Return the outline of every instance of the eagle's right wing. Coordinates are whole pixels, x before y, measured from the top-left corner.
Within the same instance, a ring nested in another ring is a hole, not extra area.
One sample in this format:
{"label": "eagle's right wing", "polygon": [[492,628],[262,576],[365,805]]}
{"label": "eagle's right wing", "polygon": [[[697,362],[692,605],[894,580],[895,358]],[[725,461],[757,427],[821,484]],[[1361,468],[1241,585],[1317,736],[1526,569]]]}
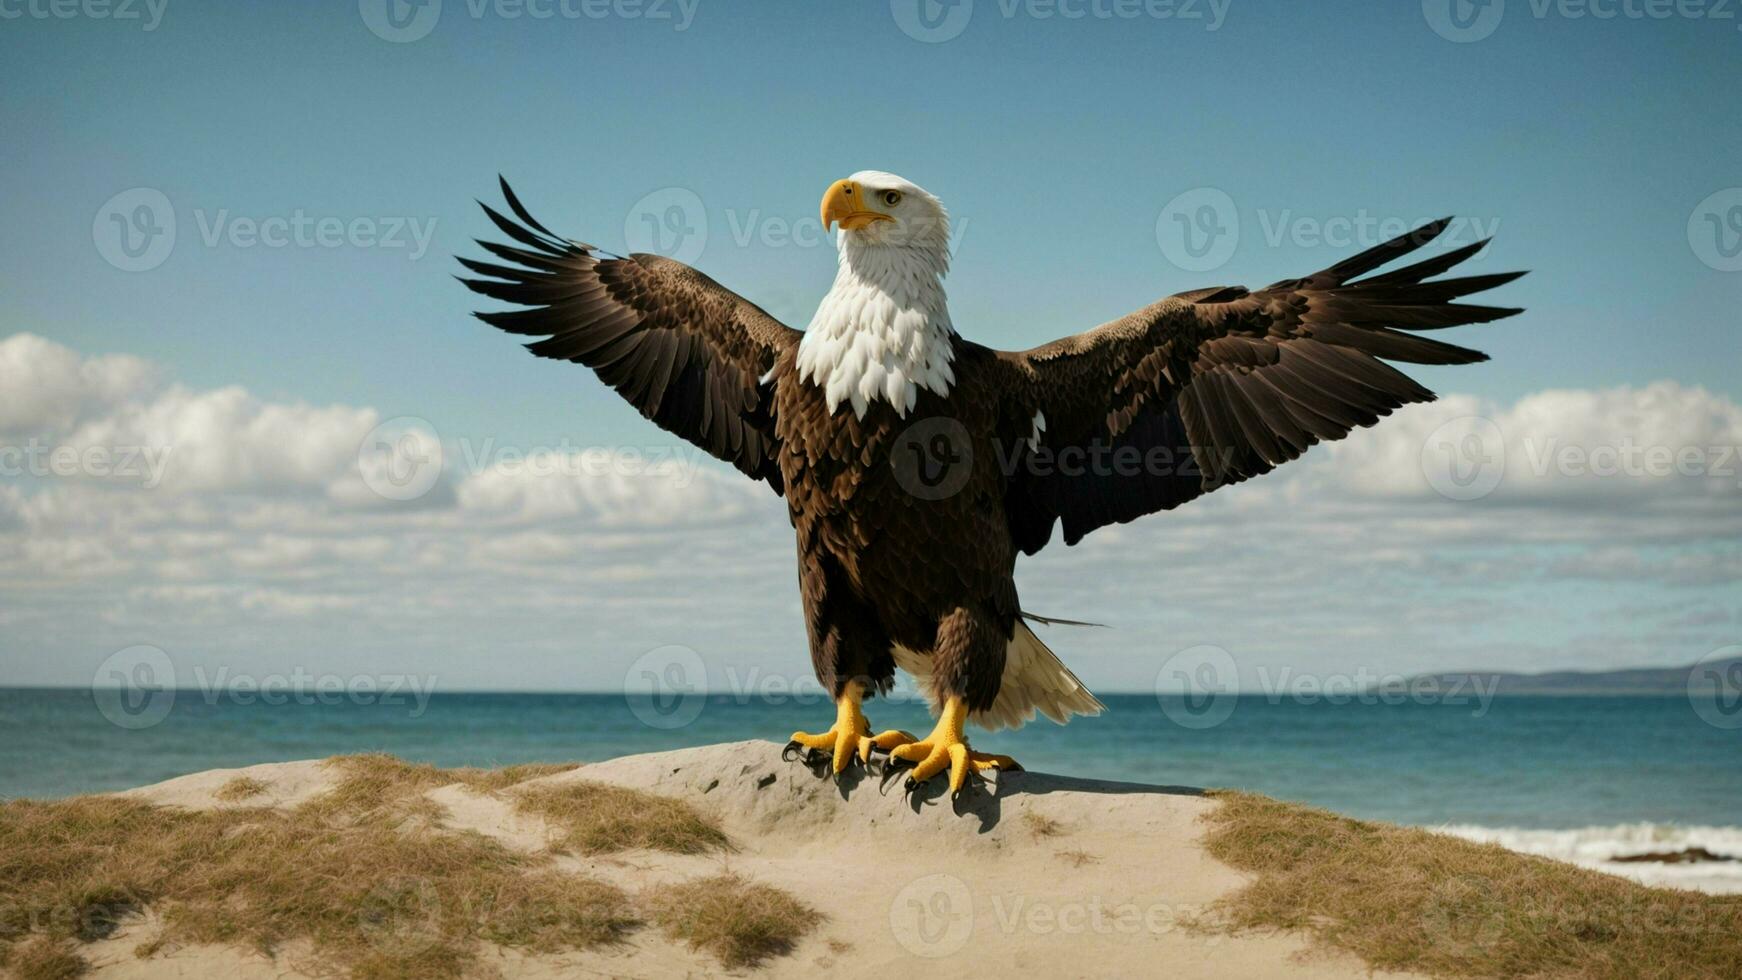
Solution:
{"label": "eagle's right wing", "polygon": [[1032,350],[998,355],[1015,372],[1016,408],[1036,420],[1032,452],[1012,473],[1005,504],[1014,540],[1031,555],[1048,542],[1055,522],[1062,522],[1067,545],[1100,527],[1175,507],[1215,489],[1260,475],[1301,455],[1313,444],[1340,438],[1405,404],[1432,400],[1433,394],[1385,361],[1457,365],[1486,359],[1477,351],[1421,336],[1416,332],[1497,320],[1520,310],[1456,302],[1518,278],[1518,272],[1433,280],[1482,249],[1481,241],[1385,274],[1367,275],[1439,236],[1449,223],[1439,220],[1317,273],[1255,291],[1232,286],[1177,295],[1100,327]]}
{"label": "eagle's right wing", "polygon": [[513,266],[460,258],[460,262],[483,278],[460,280],[475,292],[527,308],[475,314],[483,321],[511,333],[547,337],[526,345],[535,355],[583,363],[655,423],[782,492],[781,476],[775,462],[775,436],[761,379],[801,334],[688,265],[660,256],[638,253],[625,258],[603,258],[595,247],[557,237],[532,218],[503,180],[502,191],[519,224],[483,205],[494,224],[523,247],[479,241],[481,246]]}

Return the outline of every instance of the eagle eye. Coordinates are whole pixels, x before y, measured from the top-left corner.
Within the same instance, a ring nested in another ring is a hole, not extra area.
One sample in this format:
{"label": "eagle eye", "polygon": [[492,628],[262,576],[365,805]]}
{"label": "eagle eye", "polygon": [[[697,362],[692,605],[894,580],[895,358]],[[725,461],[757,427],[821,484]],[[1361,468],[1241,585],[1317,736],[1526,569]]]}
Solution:
{"label": "eagle eye", "polygon": [[899,191],[891,190],[883,192],[882,197],[885,204],[889,206],[896,206],[900,201],[902,196]]}

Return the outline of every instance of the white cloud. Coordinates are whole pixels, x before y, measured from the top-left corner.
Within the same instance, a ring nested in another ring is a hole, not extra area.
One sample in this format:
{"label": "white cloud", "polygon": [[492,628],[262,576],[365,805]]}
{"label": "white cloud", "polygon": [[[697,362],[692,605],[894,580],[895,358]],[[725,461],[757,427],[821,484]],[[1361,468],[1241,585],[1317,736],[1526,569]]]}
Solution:
{"label": "white cloud", "polygon": [[127,405],[79,425],[61,443],[81,450],[96,446],[122,448],[141,447],[165,451],[161,488],[182,492],[237,492],[282,493],[324,489],[354,467],[362,437],[374,427],[379,417],[372,409],[332,406],[324,408],[263,402],[237,386],[199,393],[176,385],[147,402]]}
{"label": "white cloud", "polygon": [[30,333],[20,333],[0,340],[0,391],[7,395],[0,403],[0,435],[64,431],[89,414],[105,412],[149,392],[157,382],[157,371],[144,360],[122,354],[85,358],[68,348]]}
{"label": "white cloud", "polygon": [[753,506],[756,498],[769,498],[768,491],[733,474],[722,474],[701,458],[701,451],[684,445],[656,458],[641,452],[630,458],[616,452],[534,453],[522,461],[498,462],[465,479],[457,488],[458,506],[470,512],[519,524],[579,518],[602,527],[669,526],[709,523],[737,519]]}
{"label": "white cloud", "polygon": [[1406,408],[1372,429],[1361,431],[1332,448],[1337,482],[1352,493],[1391,498],[1445,498],[1433,479],[1450,466],[1498,465],[1498,482],[1486,497],[1505,502],[1588,502],[1617,508],[1670,496],[1735,500],[1742,491],[1742,405],[1702,389],[1661,381],[1646,386],[1591,390],[1551,390],[1529,395],[1508,407],[1460,395]]}
{"label": "white cloud", "polygon": [[[82,683],[76,668],[130,643],[312,664],[324,657],[338,670],[362,657],[435,658],[453,682],[611,687],[637,652],[672,642],[801,676],[809,670],[797,600],[791,533],[775,496],[683,443],[631,452],[569,449],[521,452],[411,430],[415,456],[441,458],[447,468],[423,495],[397,502],[374,490],[394,460],[365,447],[381,420],[371,407],[269,402],[236,387],[202,391],[160,382],[152,366],[129,357],[85,357],[34,335],[0,340],[0,378],[7,382],[0,450],[32,438],[82,451],[139,444],[169,450],[160,486],[80,475],[0,477],[0,596],[9,642],[0,652],[0,678]],[[1017,576],[1031,612],[1112,623],[1118,630],[1060,630],[1048,636],[1092,684],[1145,687],[1166,655],[1194,642],[1217,643],[1244,664],[1370,665],[1386,669],[1595,666],[1697,659],[1742,617],[1726,593],[1741,576],[1742,503],[1733,478],[1710,473],[1724,447],[1742,442],[1742,408],[1714,392],[1662,382],[1639,388],[1541,392],[1502,406],[1463,396],[1412,408],[1264,478],[1021,563]],[[1429,478],[1434,433],[1464,417],[1488,418],[1502,435],[1503,477],[1484,498],[1448,500]],[[1565,447],[1634,447],[1699,448],[1704,471],[1598,476],[1556,463]],[[1644,612],[1607,618],[1621,592]]]}

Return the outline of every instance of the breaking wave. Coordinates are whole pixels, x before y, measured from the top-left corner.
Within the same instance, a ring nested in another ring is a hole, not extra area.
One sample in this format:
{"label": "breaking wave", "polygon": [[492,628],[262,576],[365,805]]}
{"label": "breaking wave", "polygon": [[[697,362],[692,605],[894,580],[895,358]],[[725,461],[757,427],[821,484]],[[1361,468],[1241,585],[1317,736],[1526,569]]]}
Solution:
{"label": "breaking wave", "polygon": [[[1449,825],[1431,828],[1439,832],[1474,841],[1496,843],[1511,850],[1546,857],[1625,877],[1648,885],[1688,889],[1717,894],[1742,894],[1742,827],[1698,826],[1646,823],[1559,830],[1484,827],[1472,825]],[[1681,858],[1676,863],[1663,859],[1668,855]]]}

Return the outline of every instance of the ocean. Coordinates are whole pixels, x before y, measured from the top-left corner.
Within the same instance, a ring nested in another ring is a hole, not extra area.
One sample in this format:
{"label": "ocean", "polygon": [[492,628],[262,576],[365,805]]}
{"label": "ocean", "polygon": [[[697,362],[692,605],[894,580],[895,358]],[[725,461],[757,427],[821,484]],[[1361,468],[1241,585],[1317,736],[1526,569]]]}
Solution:
{"label": "ocean", "polygon": [[[1230,695],[1212,711],[1178,697],[1112,695],[1105,715],[1057,726],[1041,718],[1018,732],[973,733],[976,748],[1012,754],[1029,768],[1079,776],[1149,783],[1246,789],[1362,817],[1425,826],[1619,872],[1651,882],[1742,893],[1742,861],[1683,865],[1615,865],[1609,857],[1696,847],[1742,859],[1742,730],[1699,710],[1685,697],[1558,697],[1511,695],[1478,702],[1389,703],[1377,698],[1318,700]],[[375,705],[311,692],[274,704],[220,692],[180,691],[147,705],[118,703],[115,693],[84,690],[0,689],[0,797],[54,797],[127,788],[202,770],[371,750],[444,766],[599,760],[626,754],[753,738],[783,742],[794,729],[823,730],[833,709],[818,698],[690,694],[663,700],[619,694],[437,693]],[[872,724],[924,733],[931,723],[921,703],[879,700],[867,705]]]}

